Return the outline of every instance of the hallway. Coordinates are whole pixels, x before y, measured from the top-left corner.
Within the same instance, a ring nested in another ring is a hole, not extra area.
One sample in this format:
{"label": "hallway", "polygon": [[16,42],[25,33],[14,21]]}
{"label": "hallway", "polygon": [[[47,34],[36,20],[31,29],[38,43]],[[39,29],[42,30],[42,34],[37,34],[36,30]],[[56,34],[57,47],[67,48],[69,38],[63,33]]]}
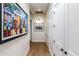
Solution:
{"label": "hallway", "polygon": [[49,50],[47,44],[44,42],[31,42],[30,49],[27,55],[28,56],[50,56]]}
{"label": "hallway", "polygon": [[78,55],[79,57],[79,46],[78,48],[79,42],[79,3],[16,3],[18,4],[14,3],[0,3],[0,20],[1,18],[0,27],[0,57],[1,55],[4,56],[73,56]]}

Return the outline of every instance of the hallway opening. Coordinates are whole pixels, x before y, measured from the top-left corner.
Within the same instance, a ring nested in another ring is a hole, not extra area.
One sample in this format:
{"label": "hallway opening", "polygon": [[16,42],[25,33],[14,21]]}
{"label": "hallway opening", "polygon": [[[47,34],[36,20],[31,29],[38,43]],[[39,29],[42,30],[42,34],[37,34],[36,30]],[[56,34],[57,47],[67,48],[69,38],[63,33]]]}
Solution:
{"label": "hallway opening", "polygon": [[30,18],[31,22],[30,20],[31,25],[30,23],[31,29],[30,31],[31,35],[31,44],[30,42],[31,46],[30,44],[30,50],[27,55],[30,56],[50,56],[49,48],[47,44],[47,39],[46,35],[48,35],[48,33],[46,33],[48,28],[47,24],[48,25],[47,21],[48,22],[47,18],[46,17],[47,12],[49,8],[50,3],[29,3],[30,7],[30,14],[31,20]]}
{"label": "hallway opening", "polygon": [[0,24],[0,55],[3,56],[75,56],[79,55],[79,46],[78,48],[79,42],[79,26],[78,28],[79,22],[79,3],[0,3],[0,21],[1,19]]}
{"label": "hallway opening", "polygon": [[27,55],[28,56],[50,56],[50,54],[47,44],[44,42],[31,42],[30,45],[30,49]]}

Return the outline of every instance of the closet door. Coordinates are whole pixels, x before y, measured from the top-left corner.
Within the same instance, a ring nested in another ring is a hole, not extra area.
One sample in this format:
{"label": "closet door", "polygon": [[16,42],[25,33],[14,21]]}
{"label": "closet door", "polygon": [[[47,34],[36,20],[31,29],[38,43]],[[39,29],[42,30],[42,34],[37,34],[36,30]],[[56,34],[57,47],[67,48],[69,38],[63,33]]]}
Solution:
{"label": "closet door", "polygon": [[73,55],[71,56],[78,55],[79,55],[79,45],[78,47],[79,43],[79,3],[73,3],[69,4],[69,22],[68,20],[69,23],[68,28],[68,32],[67,32],[69,36],[68,37],[68,42],[67,40],[68,44],[67,42],[68,46],[68,50],[67,51],[68,55]]}
{"label": "closet door", "polygon": [[65,44],[63,54],[64,52],[64,56],[67,56],[69,54],[67,53],[68,47],[68,42],[69,38],[68,40],[69,34],[69,4],[67,3],[65,3],[65,8],[64,6],[65,10]]}
{"label": "closet door", "polygon": [[53,44],[54,48],[54,53],[56,56],[60,56],[64,55],[63,52],[64,48],[65,44],[64,46],[65,42],[65,10],[64,9],[65,5],[63,4],[59,4],[55,5],[55,7],[53,13],[54,11],[54,26],[53,24],[54,28],[54,46]]}

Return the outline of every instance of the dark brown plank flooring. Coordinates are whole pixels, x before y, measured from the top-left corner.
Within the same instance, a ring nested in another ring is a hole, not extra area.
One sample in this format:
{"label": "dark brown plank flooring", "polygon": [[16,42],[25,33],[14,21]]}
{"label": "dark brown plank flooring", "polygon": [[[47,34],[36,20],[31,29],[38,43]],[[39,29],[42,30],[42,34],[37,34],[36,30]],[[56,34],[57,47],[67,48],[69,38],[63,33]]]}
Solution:
{"label": "dark brown plank flooring", "polygon": [[30,46],[30,50],[27,55],[28,56],[50,56],[50,55],[47,44],[43,42],[31,42]]}

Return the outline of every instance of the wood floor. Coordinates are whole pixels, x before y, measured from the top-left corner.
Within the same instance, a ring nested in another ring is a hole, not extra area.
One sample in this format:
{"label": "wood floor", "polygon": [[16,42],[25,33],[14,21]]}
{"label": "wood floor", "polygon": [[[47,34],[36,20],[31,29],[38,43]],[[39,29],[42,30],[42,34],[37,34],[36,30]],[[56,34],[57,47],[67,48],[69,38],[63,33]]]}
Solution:
{"label": "wood floor", "polygon": [[31,42],[30,49],[30,50],[27,55],[28,56],[50,56],[50,55],[47,44],[43,42]]}

